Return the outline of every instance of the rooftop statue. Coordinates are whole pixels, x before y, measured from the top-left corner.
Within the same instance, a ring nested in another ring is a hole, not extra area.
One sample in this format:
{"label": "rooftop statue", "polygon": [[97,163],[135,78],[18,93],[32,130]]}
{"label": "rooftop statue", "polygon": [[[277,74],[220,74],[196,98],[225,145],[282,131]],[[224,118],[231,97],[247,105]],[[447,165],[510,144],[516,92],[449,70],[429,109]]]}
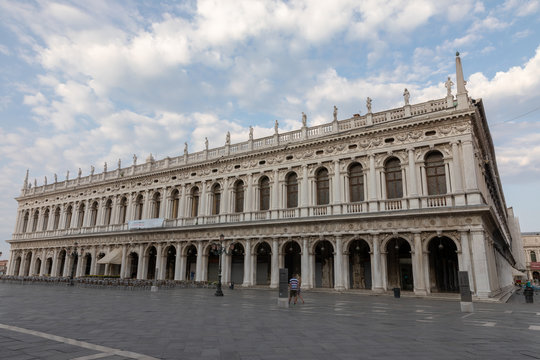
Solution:
{"label": "rooftop statue", "polygon": [[136,165],[137,163],[137,158],[136,154],[133,154],[133,165]]}
{"label": "rooftop statue", "polygon": [[372,111],[372,99],[369,97],[367,97],[366,104],[368,113],[371,113]]}
{"label": "rooftop statue", "polygon": [[185,142],[184,151],[184,155],[187,155],[188,153],[188,144],[189,143]]}
{"label": "rooftop statue", "polygon": [[405,105],[409,105],[410,95],[409,91],[405,88],[403,95],[404,97]]}
{"label": "rooftop statue", "polygon": [[209,142],[206,136],[205,139],[205,149],[208,150],[209,146]]}
{"label": "rooftop statue", "polygon": [[303,111],[302,114],[302,126],[305,127],[307,126],[307,117],[305,113]]}
{"label": "rooftop statue", "polygon": [[278,129],[279,123],[278,125],[278,120],[275,120],[275,124],[274,126],[275,130],[275,134],[278,134]]}
{"label": "rooftop statue", "polygon": [[333,115],[334,121],[337,121],[338,108],[334,105]]}
{"label": "rooftop statue", "polygon": [[226,135],[226,140],[225,144],[228,145],[230,145],[230,132],[228,131]]}
{"label": "rooftop statue", "polygon": [[249,131],[249,140],[253,140],[253,128],[254,127],[250,126]]}
{"label": "rooftop statue", "polygon": [[445,86],[447,89],[447,97],[451,97],[452,95],[451,90],[452,92],[452,87],[454,84],[451,80],[451,79],[449,76],[446,82],[445,81]]}

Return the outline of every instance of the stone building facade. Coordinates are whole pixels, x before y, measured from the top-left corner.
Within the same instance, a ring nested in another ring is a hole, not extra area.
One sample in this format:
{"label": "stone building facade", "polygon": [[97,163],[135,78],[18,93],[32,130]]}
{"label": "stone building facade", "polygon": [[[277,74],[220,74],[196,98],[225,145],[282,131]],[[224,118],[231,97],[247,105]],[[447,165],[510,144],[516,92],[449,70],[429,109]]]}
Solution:
{"label": "stone building facade", "polygon": [[[223,147],[188,153],[187,144],[181,156],[156,160],[151,156],[141,165],[134,156],[132,165],[102,172],[65,180],[31,187],[27,177],[20,196],[17,221],[12,239],[9,271],[11,275],[69,276],[73,268],[77,277],[96,274],[117,275],[123,278],[213,281],[217,279],[219,259],[223,265],[223,281],[245,286],[278,286],[278,268],[288,268],[290,273],[301,273],[304,288],[367,289],[377,292],[397,287],[420,294],[458,291],[457,274],[460,269],[468,271],[471,289],[476,298],[493,297],[512,285],[513,240],[519,227],[506,206],[482,101],[470,99],[466,90],[460,58],[456,56],[457,95],[452,94],[452,82],[448,78],[446,98],[411,105],[405,89],[403,107],[371,113],[371,99],[367,99],[368,114],[338,121],[336,107],[332,122],[307,128],[305,115],[299,130],[279,134],[277,121],[274,136],[254,139],[251,130],[247,142],[231,144],[229,134]],[[220,258],[210,250],[219,242],[227,250]]]}
{"label": "stone building facade", "polygon": [[527,279],[533,280],[534,284],[540,284],[540,233],[529,232],[525,233],[522,233],[523,247],[523,251],[525,259],[525,267],[526,271]]}

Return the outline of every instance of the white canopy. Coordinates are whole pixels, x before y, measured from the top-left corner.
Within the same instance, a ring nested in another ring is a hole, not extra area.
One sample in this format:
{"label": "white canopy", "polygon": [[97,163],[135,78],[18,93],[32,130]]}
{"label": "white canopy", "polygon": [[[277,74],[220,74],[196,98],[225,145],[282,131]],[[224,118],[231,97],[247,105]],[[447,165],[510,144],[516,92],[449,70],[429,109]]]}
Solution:
{"label": "white canopy", "polygon": [[514,268],[512,268],[512,275],[516,277],[525,277],[528,276],[524,273]]}
{"label": "white canopy", "polygon": [[102,258],[97,261],[98,264],[121,264],[122,260],[122,250],[119,248],[113,250],[106,255]]}

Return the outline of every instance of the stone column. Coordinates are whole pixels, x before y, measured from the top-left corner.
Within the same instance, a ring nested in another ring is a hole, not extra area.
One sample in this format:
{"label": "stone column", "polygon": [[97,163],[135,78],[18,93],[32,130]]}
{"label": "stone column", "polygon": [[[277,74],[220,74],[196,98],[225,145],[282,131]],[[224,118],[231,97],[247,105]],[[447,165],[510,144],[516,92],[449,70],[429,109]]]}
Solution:
{"label": "stone column", "polygon": [[204,257],[203,251],[203,247],[201,242],[198,242],[196,246],[197,246],[197,251],[196,270],[195,281],[203,281],[202,276],[203,268],[202,270],[203,260],[203,255]]}
{"label": "stone column", "polygon": [[302,241],[301,267],[302,285],[306,288],[311,288],[313,283],[312,275],[310,271],[309,260],[310,262],[308,245],[308,238],[303,236]]}
{"label": "stone column", "polygon": [[280,207],[279,204],[279,173],[278,169],[274,169],[274,180],[272,190],[272,195],[271,200],[272,206],[271,205],[272,212],[272,216],[270,216],[274,219],[278,218],[278,211]]}
{"label": "stone column", "polygon": [[418,192],[417,183],[416,171],[415,154],[415,148],[409,148],[408,151],[409,175],[409,181],[407,182],[409,186],[409,194],[410,198],[409,205],[411,209],[415,209],[419,208]]}
{"label": "stone column", "polygon": [[44,276],[46,269],[46,264],[47,260],[46,255],[47,257],[47,253],[46,249],[43,249],[42,252],[42,260],[39,273],[39,276]]}
{"label": "stone column", "polygon": [[141,245],[139,245],[138,264],[137,269],[137,279],[143,279],[145,278],[144,271],[144,247],[141,243]]}
{"label": "stone column", "polygon": [[375,163],[375,155],[370,153],[369,158],[369,174],[367,186],[368,190],[369,212],[374,212],[378,211],[377,194],[377,183]]}
{"label": "stone column", "polygon": [[421,232],[413,232],[414,244],[414,253],[412,254],[413,270],[414,293],[418,295],[427,295],[426,285],[425,285],[424,262],[424,256],[422,247]]}
{"label": "stone column", "polygon": [[200,216],[204,217],[208,215],[207,210],[206,212],[207,206],[207,201],[208,201],[206,180],[203,180],[201,184],[201,192],[199,204],[199,216]]}
{"label": "stone column", "polygon": [[335,257],[335,281],[334,279],[335,285],[335,290],[344,290],[345,288],[343,284],[343,254],[342,235],[336,235],[335,239],[336,241],[336,249],[334,257]]}
{"label": "stone column", "polygon": [[381,269],[381,263],[380,242],[379,235],[375,233],[372,237],[372,243],[373,249],[371,255],[372,272],[373,284],[373,292],[383,292],[383,283]]}
{"label": "stone column", "polygon": [[465,189],[467,193],[467,199],[468,205],[475,205],[481,203],[481,198],[479,192],[478,194],[477,176],[474,152],[473,145],[471,140],[467,140],[462,143],[463,158],[463,162],[465,179]]}
{"label": "stone column", "polygon": [[163,280],[163,252],[163,245],[160,243],[158,243],[157,248],[156,260],[155,279],[158,280]]}
{"label": "stone column", "polygon": [[278,239],[274,238],[273,240],[272,238],[272,244],[271,267],[271,277],[270,288],[278,288],[279,284],[279,262],[278,264],[279,256],[279,248]]}
{"label": "stone column", "polygon": [[252,284],[251,269],[252,260],[251,245],[251,239],[247,238],[245,242],[244,268],[244,273],[243,284],[242,284],[244,287],[253,285]]}
{"label": "stone column", "polygon": [[229,180],[230,179],[226,178],[223,181],[223,189],[221,199],[221,205],[220,214],[229,214],[231,211],[230,203],[229,184]]}
{"label": "stone column", "polygon": [[308,216],[308,207],[310,206],[309,197],[309,192],[308,169],[307,165],[302,165],[302,178],[300,186],[300,200],[301,212],[301,216],[304,217]]}
{"label": "stone column", "polygon": [[126,211],[126,223],[134,219],[134,211],[135,213],[134,205],[134,201],[136,197],[136,194],[128,194],[127,199],[128,200],[126,206],[127,204]]}
{"label": "stone column", "polygon": [[124,245],[122,245],[122,258],[121,263],[120,278],[122,279],[126,278],[127,266],[127,247],[124,243]]}
{"label": "stone column", "polygon": [[248,180],[247,179],[248,185],[247,183],[246,204],[245,213],[248,213],[248,219],[251,220],[251,213],[254,209],[252,201],[253,197],[253,175],[250,173],[247,178]]}
{"label": "stone column", "polygon": [[471,233],[471,243],[470,241],[475,282],[476,288],[476,297],[488,299],[491,294],[492,290],[490,287],[489,268],[486,250],[487,246],[487,240],[485,237],[484,231],[480,230],[473,230]]}
{"label": "stone column", "polygon": [[91,257],[92,255],[91,262],[91,266],[90,275],[97,275],[97,250],[95,246],[91,248]]}
{"label": "stone column", "polygon": [[185,269],[186,265],[186,258],[183,254],[182,251],[182,247],[180,243],[175,244],[176,253],[175,264],[175,269],[174,280],[185,280],[184,276],[186,271]]}
{"label": "stone column", "polygon": [[144,193],[143,208],[141,221],[143,219],[148,219],[150,216],[150,190],[145,190]]}
{"label": "stone column", "polygon": [[470,241],[469,236],[469,231],[459,231],[460,236],[461,252],[462,253],[458,253],[458,261],[459,271],[468,271],[469,282],[470,288],[474,295],[476,286],[475,283],[475,279],[472,268],[471,255]]}
{"label": "stone column", "polygon": [[462,164],[458,142],[455,141],[451,143],[452,145],[452,159],[451,176],[452,181],[454,197],[456,206],[461,206],[466,204],[465,196],[463,193],[463,183]]}
{"label": "stone column", "polygon": [[15,251],[10,251],[10,255],[8,263],[7,275],[13,275],[13,269],[15,260],[13,259],[17,258],[15,256]]}
{"label": "stone column", "polygon": [[332,187],[333,189],[333,204],[334,204],[333,208],[334,214],[341,214],[341,208],[340,206],[342,202],[341,193],[342,195],[341,178],[340,169],[340,165],[339,160],[334,160],[334,174]]}

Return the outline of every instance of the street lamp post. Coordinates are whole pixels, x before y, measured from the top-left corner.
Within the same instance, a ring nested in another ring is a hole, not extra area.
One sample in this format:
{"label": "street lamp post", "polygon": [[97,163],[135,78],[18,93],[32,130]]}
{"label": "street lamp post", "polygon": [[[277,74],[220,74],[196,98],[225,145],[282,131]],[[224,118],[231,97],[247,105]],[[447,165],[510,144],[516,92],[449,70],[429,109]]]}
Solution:
{"label": "street lamp post", "polygon": [[70,277],[70,281],[69,285],[72,286],[74,285],[74,280],[73,282],[75,271],[75,265],[76,267],[75,260],[75,256],[77,256],[77,247],[78,243],[76,241],[74,244],[74,248],[71,255],[72,255],[73,259],[72,263],[72,267]]}
{"label": "street lamp post", "polygon": [[215,294],[215,296],[224,296],[222,289],[221,276],[222,278],[222,254],[226,254],[227,255],[231,253],[226,251],[228,250],[223,246],[222,242],[224,241],[224,236],[225,235],[221,234],[219,239],[219,243],[215,243],[212,245],[210,250],[213,255],[217,255],[219,257],[218,280],[217,288]]}

